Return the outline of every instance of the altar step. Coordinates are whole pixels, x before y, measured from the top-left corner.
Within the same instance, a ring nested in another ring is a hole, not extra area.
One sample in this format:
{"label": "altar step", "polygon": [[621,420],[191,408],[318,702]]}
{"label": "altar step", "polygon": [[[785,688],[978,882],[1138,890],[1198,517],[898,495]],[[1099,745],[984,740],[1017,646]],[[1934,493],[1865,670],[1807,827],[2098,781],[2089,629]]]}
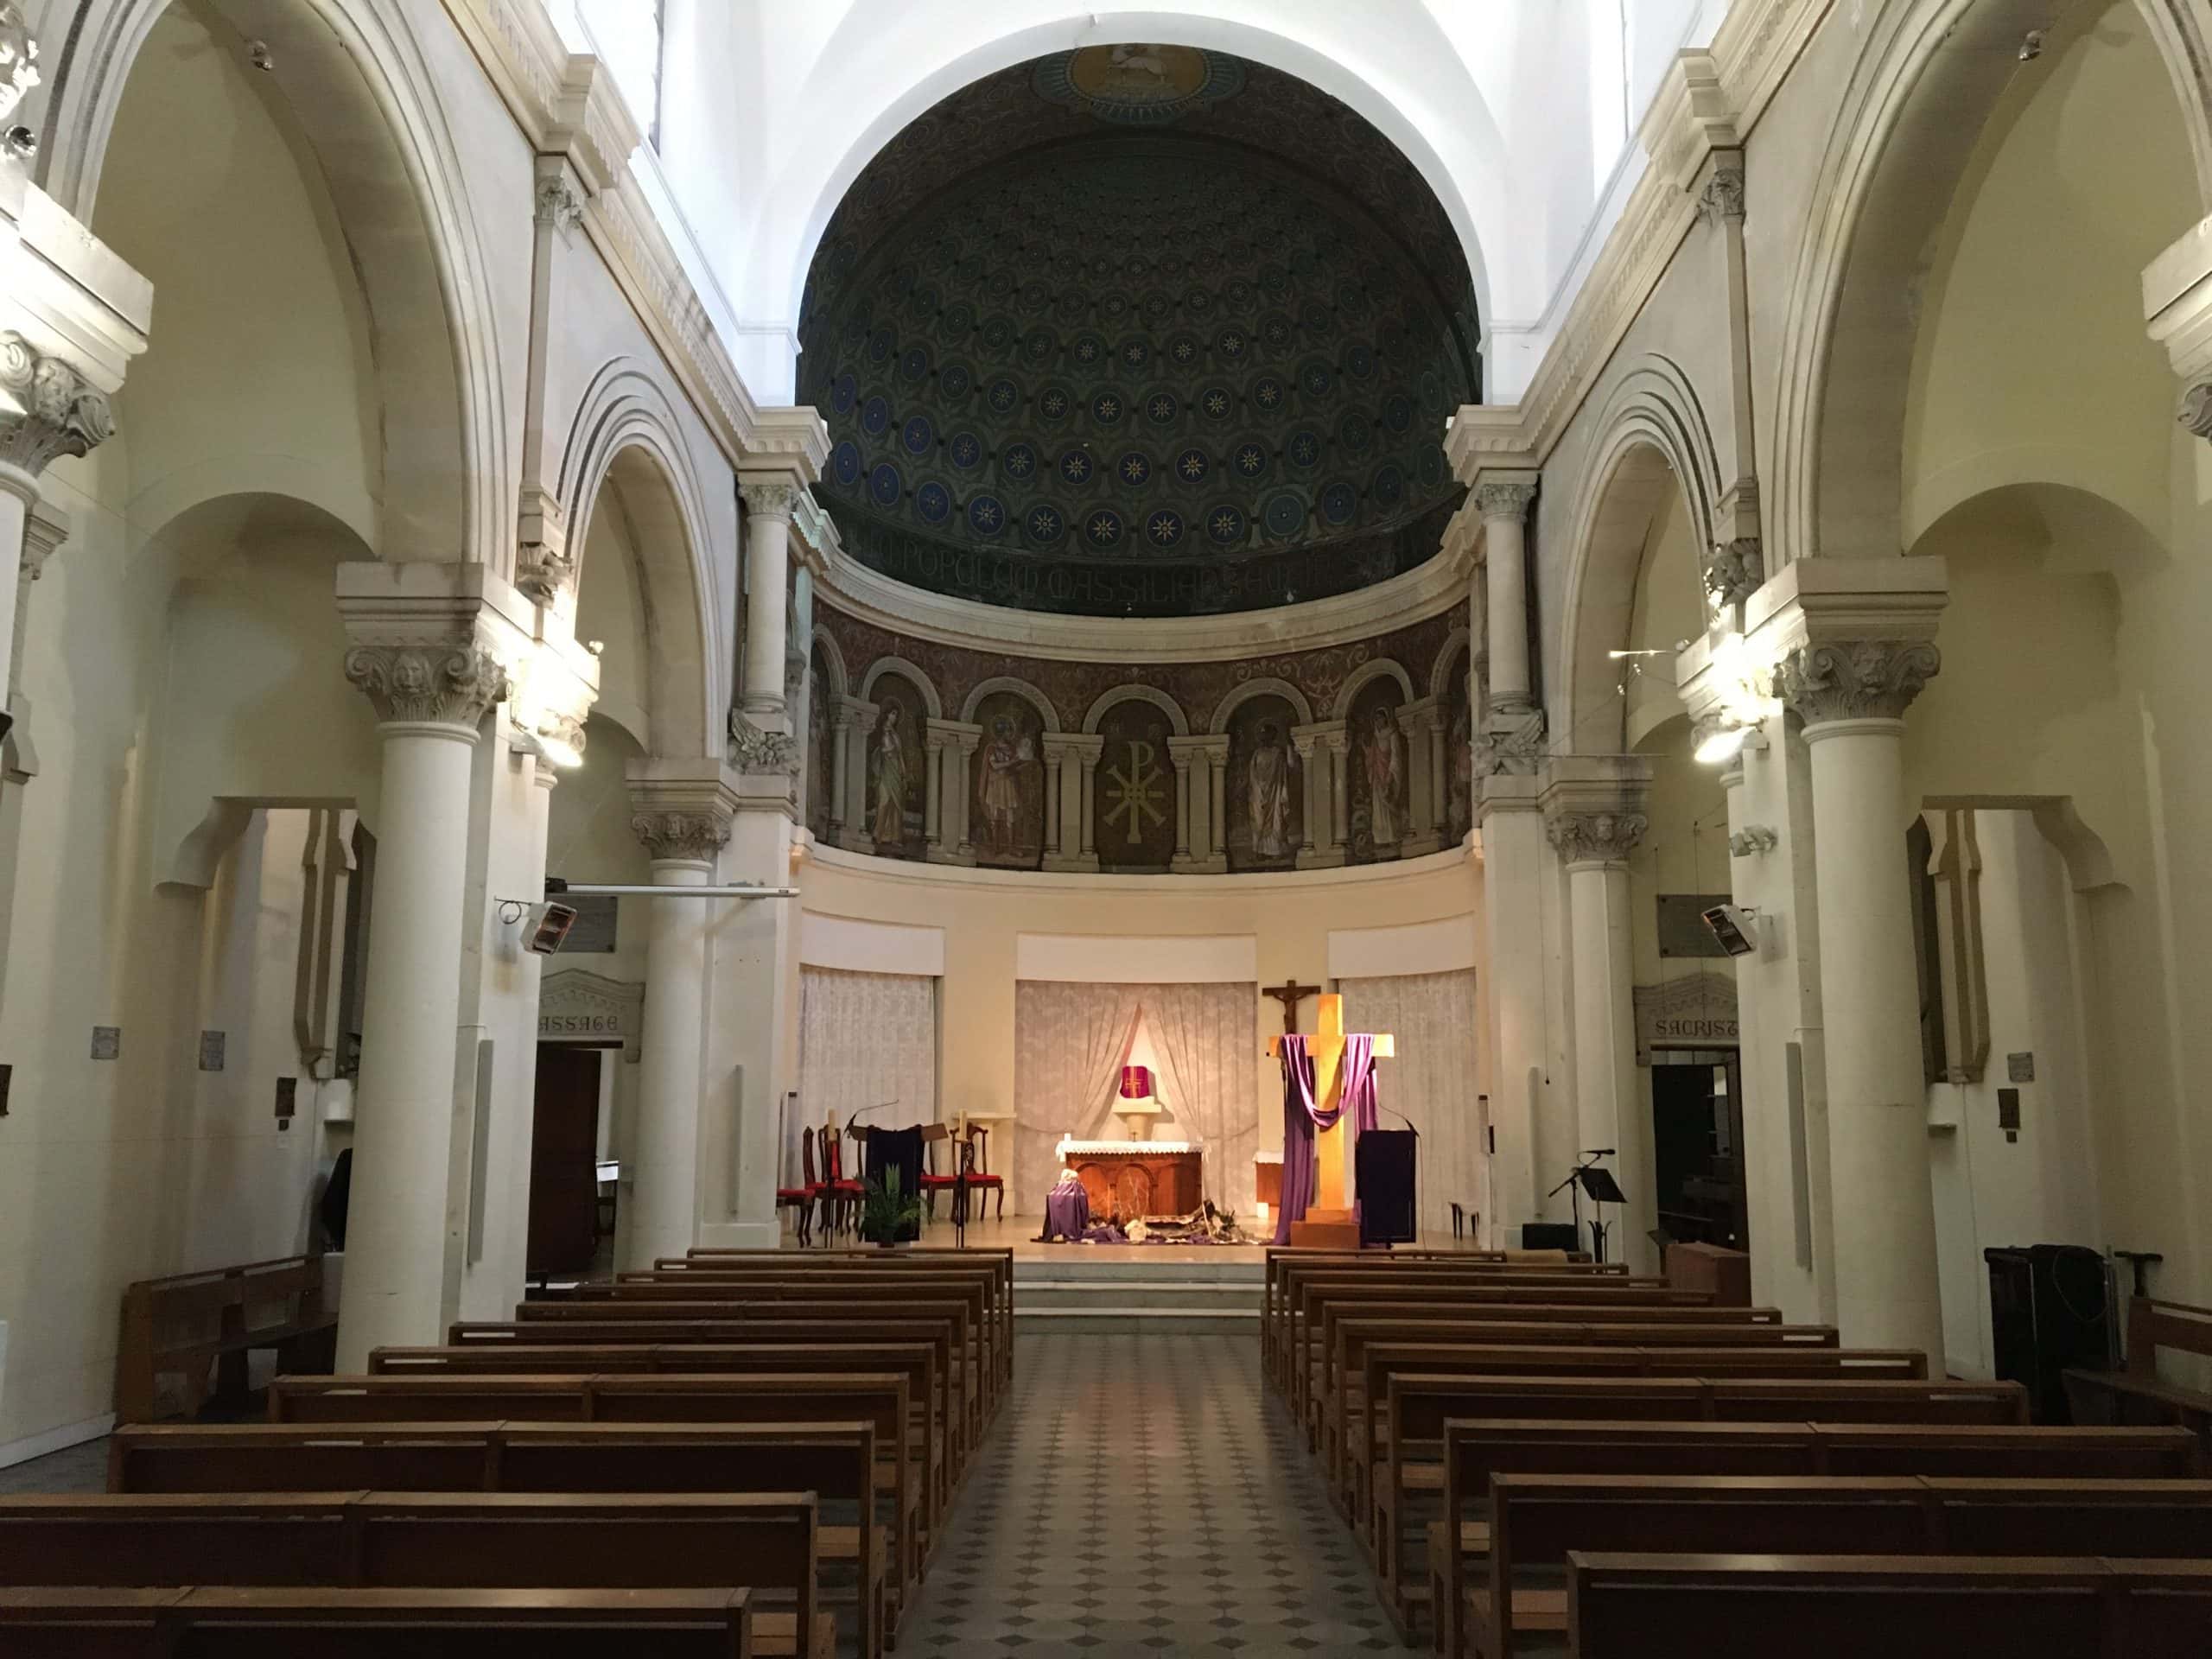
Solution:
{"label": "altar step", "polygon": [[1147,1263],[1116,1259],[1027,1262],[1016,1259],[1014,1280],[1016,1327],[1031,1334],[1106,1334],[1135,1331],[1257,1334],[1265,1271],[1260,1263]]}

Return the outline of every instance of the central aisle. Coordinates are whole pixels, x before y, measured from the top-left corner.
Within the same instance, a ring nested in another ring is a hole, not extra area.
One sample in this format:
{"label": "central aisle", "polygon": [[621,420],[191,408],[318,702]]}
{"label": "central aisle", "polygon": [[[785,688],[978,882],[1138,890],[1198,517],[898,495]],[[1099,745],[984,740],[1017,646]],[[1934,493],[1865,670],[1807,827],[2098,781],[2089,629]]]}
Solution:
{"label": "central aisle", "polygon": [[956,1508],[910,1624],[901,1634],[902,1651],[1072,1653],[1095,1659],[1190,1654],[1414,1655],[1395,1638],[1358,1545],[1329,1505],[1287,1415],[1262,1388],[1256,1341],[1244,1335],[1129,1334],[1018,1337],[1015,1382],[999,1424]]}

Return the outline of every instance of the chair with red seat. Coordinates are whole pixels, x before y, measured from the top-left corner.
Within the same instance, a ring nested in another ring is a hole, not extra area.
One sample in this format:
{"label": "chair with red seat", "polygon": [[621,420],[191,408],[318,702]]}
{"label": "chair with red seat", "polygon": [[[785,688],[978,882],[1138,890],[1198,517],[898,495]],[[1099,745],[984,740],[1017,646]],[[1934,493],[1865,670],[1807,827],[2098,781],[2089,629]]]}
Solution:
{"label": "chair with red seat", "polygon": [[811,1131],[803,1131],[801,1140],[804,1174],[803,1185],[794,1187],[778,1187],[776,1201],[779,1211],[787,1208],[795,1210],[796,1236],[801,1248],[810,1245],[814,1210],[823,1193],[823,1185],[816,1177],[815,1141]]}
{"label": "chair with red seat", "polygon": [[834,1127],[825,1124],[818,1132],[822,1138],[823,1198],[826,1214],[836,1232],[850,1231],[857,1224],[858,1211],[865,1197],[865,1185],[861,1180],[846,1177],[843,1172],[843,1155],[841,1138]]}
{"label": "chair with red seat", "polygon": [[997,1194],[995,1218],[1003,1219],[1004,1185],[1002,1176],[988,1172],[988,1131],[971,1122],[966,1131],[969,1145],[975,1152],[973,1173],[965,1175],[969,1185],[978,1192],[976,1213],[980,1219],[982,1199],[993,1192]]}
{"label": "chair with red seat", "polygon": [[935,1201],[938,1192],[951,1192],[957,1184],[957,1175],[939,1175],[935,1170],[936,1146],[951,1139],[951,1131],[946,1125],[938,1122],[923,1125],[920,1131],[925,1163],[918,1180],[930,1221],[936,1217]]}

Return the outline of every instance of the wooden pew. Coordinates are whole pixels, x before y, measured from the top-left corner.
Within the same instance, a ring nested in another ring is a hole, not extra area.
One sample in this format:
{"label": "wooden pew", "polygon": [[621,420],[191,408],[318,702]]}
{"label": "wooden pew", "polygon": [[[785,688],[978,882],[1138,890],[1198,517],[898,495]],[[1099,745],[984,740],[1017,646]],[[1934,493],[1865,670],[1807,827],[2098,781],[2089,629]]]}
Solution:
{"label": "wooden pew", "polygon": [[2025,1427],[2029,1413],[2025,1389],[2016,1382],[1612,1377],[1501,1377],[1393,1372],[1370,1382],[1387,1401],[1383,1435],[1371,1436],[1367,1448],[1371,1475],[1362,1514],[1372,1559],[1403,1627],[1431,1600],[1424,1555],[1408,1548],[1445,1498],[1444,1437],[1450,1419],[1641,1421],[1928,1423],[1955,1427]]}
{"label": "wooden pew", "polygon": [[372,1376],[501,1375],[606,1375],[621,1372],[701,1375],[810,1373],[849,1366],[856,1371],[904,1373],[910,1383],[910,1410],[921,1432],[912,1443],[925,1471],[925,1525],[935,1528],[951,1496],[948,1441],[950,1421],[944,1389],[942,1343],[834,1341],[728,1344],[494,1344],[432,1348],[394,1348],[372,1350],[369,1364]]}
{"label": "wooden pew", "polygon": [[1575,1659],[1702,1659],[1772,1652],[1781,1630],[1790,1659],[1955,1659],[1960,1652],[2156,1659],[2212,1651],[2212,1565],[2199,1561],[2063,1557],[2013,1560],[1948,1557],[1632,1554],[1571,1551],[1568,1555],[1568,1641]]}
{"label": "wooden pew", "polygon": [[2130,1300],[2126,1326],[2124,1370],[2118,1372],[2068,1370],[2063,1376],[2069,1406],[2076,1421],[2110,1423],[2180,1423],[2212,1440],[2212,1393],[2166,1382],[2159,1376],[2158,1354],[2163,1350],[2198,1357],[2212,1357],[2212,1309],[2139,1297]]}
{"label": "wooden pew", "polygon": [[607,1659],[611,1653],[649,1652],[662,1659],[748,1659],[753,1649],[747,1594],[740,1589],[654,1590],[256,1588],[186,1586],[157,1589],[46,1586],[0,1589],[0,1650],[60,1659],[292,1659],[308,1653],[325,1659]]}
{"label": "wooden pew", "polygon": [[[0,1580],[18,1586],[79,1584],[133,1588],[155,1572],[181,1586],[236,1585],[382,1588],[651,1589],[727,1587],[734,1576],[748,1581],[754,1652],[833,1659],[836,1623],[817,1608],[817,1508],[813,1495],[680,1494],[655,1497],[353,1491],[333,1493],[18,1497],[0,1500]],[[764,1589],[789,1598],[791,1612],[763,1612],[760,1606]]]}
{"label": "wooden pew", "polygon": [[358,1429],[391,1422],[478,1424],[513,1419],[539,1424],[588,1422],[707,1424],[861,1421],[871,1423],[878,1437],[878,1489],[891,1499],[890,1551],[902,1586],[918,1584],[925,1574],[926,1483],[916,1479],[908,1377],[903,1373],[771,1373],[758,1375],[616,1375],[349,1376],[274,1379],[269,1394],[271,1424]]}
{"label": "wooden pew", "polygon": [[[1496,1421],[1454,1421],[1446,1426],[1444,1517],[1428,1529],[1428,1591],[1442,1652],[1453,1655],[1476,1575],[1497,1550],[1497,1493],[1509,1478],[1592,1477],[1599,1482],[1690,1476],[1785,1481],[1842,1477],[1893,1479],[1929,1476],[2071,1481],[2108,1479],[2197,1487],[2201,1466],[2190,1436],[2171,1431],[2046,1430],[2015,1426],[1975,1428],[1936,1425],[1545,1422]],[[1884,1548],[1876,1534],[1847,1530],[1833,1534],[1810,1529],[1776,1547],[1816,1554]],[[1688,1535],[1645,1535],[1633,1541],[1639,1548],[1675,1542]],[[1563,1620],[1563,1599],[1542,1602]],[[1554,1560],[1576,1541],[1568,1539],[1543,1559]]]}
{"label": "wooden pew", "polygon": [[378,1424],[333,1430],[270,1424],[163,1427],[120,1430],[110,1441],[109,1491],[115,1494],[249,1492],[262,1491],[370,1489],[389,1491],[620,1493],[814,1491],[822,1500],[853,1506],[856,1524],[819,1528],[821,1559],[854,1573],[860,1654],[875,1659],[883,1652],[892,1591],[875,1499],[876,1437],[872,1422],[760,1424]]}
{"label": "wooden pew", "polygon": [[766,1264],[779,1272],[810,1270],[848,1271],[862,1265],[869,1271],[935,1273],[982,1268],[995,1288],[1001,1311],[1001,1328],[1011,1335],[1014,1303],[1013,1253],[1011,1249],[950,1249],[915,1246],[890,1251],[852,1247],[805,1250],[696,1248],[683,1257],[657,1258],[654,1273],[691,1272],[720,1274]]}
{"label": "wooden pew", "polygon": [[[245,1392],[247,1357],[254,1350],[275,1350],[279,1369],[294,1371],[331,1369],[337,1317],[323,1306],[323,1264],[321,1256],[298,1256],[134,1282],[124,1291],[115,1376],[117,1420],[138,1423],[156,1419],[158,1376],[178,1374],[184,1382],[185,1417],[194,1416],[206,1398],[208,1369],[217,1367],[219,1393],[240,1397]],[[276,1318],[249,1323],[250,1310],[276,1310]]]}

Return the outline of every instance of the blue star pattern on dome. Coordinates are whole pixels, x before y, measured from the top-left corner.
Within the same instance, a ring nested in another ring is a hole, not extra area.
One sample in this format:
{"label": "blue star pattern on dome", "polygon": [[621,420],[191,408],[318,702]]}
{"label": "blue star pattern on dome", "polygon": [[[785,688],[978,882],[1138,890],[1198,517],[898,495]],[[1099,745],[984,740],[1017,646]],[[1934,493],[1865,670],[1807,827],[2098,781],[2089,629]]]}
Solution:
{"label": "blue star pattern on dome", "polygon": [[1099,393],[1092,399],[1091,412],[1093,419],[1103,425],[1111,425],[1119,423],[1125,405],[1119,392],[1109,391]]}
{"label": "blue star pattern on dome", "polygon": [[1249,339],[1241,328],[1231,327],[1222,330],[1217,338],[1217,350],[1224,357],[1230,360],[1240,360],[1245,355]]}
{"label": "blue star pattern on dome", "polygon": [[992,383],[987,393],[987,401],[993,410],[1001,414],[1009,413],[1019,405],[1020,399],[1020,389],[1011,378],[1001,378]]}
{"label": "blue star pattern on dome", "polygon": [[852,486],[861,477],[863,467],[861,453],[857,444],[848,439],[839,443],[831,454],[831,474],[836,482],[848,487]]}
{"label": "blue star pattern on dome", "polygon": [[1255,405],[1264,411],[1274,411],[1281,406],[1287,395],[1283,382],[1272,376],[1265,376],[1253,383],[1251,395]]}
{"label": "blue star pattern on dome", "polygon": [[916,513],[926,523],[933,524],[941,524],[949,517],[952,505],[951,493],[941,484],[931,481],[924,484],[915,492]]}
{"label": "blue star pattern on dome", "polygon": [[1132,338],[1123,342],[1120,348],[1121,360],[1125,366],[1132,368],[1142,368],[1149,360],[1151,353],[1149,344],[1141,338]]}
{"label": "blue star pattern on dome", "polygon": [[1095,365],[1103,361],[1106,353],[1104,341],[1096,335],[1086,334],[1077,338],[1074,344],[1073,354],[1077,363],[1085,365]]}
{"label": "blue star pattern on dome", "polygon": [[1061,387],[1047,388],[1040,396],[1039,403],[1039,412],[1047,418],[1056,420],[1065,416],[1072,405],[1071,395]]}
{"label": "blue star pattern on dome", "polygon": [[1180,543],[1184,535],[1184,523],[1179,515],[1172,511],[1161,510],[1153,513],[1147,520],[1146,533],[1148,539],[1154,545],[1162,548],[1171,548]]}
{"label": "blue star pattern on dome", "polygon": [[1385,507],[1395,506],[1403,494],[1403,479],[1400,468],[1394,463],[1387,463],[1376,470],[1370,485],[1370,494],[1378,504]]}
{"label": "blue star pattern on dome", "polygon": [[888,400],[879,395],[869,397],[862,406],[861,422],[863,431],[872,436],[880,435],[889,426],[892,418]]}
{"label": "blue star pattern on dome", "polygon": [[1065,531],[1065,521],[1058,510],[1046,505],[1031,509],[1026,522],[1026,530],[1031,539],[1039,543],[1049,544],[1058,541]]}
{"label": "blue star pattern on dome", "polygon": [[1265,446],[1257,441],[1246,441],[1236,447],[1232,460],[1233,467],[1241,477],[1255,479],[1264,474],[1268,467],[1268,456]]}
{"label": "blue star pattern on dome", "polygon": [[1330,484],[1320,493],[1319,504],[1322,514],[1331,524],[1340,525],[1350,522],[1357,510],[1357,494],[1352,486],[1339,480]]}
{"label": "blue star pattern on dome", "polygon": [[1269,498],[1263,512],[1263,522],[1270,533],[1281,538],[1294,535],[1302,526],[1305,520],[1305,506],[1295,494],[1286,491]]}
{"label": "blue star pattern on dome", "polygon": [[944,396],[951,400],[957,401],[965,397],[972,388],[972,374],[965,365],[955,364],[944,367],[939,375],[939,388]]}
{"label": "blue star pattern on dome", "polygon": [[1301,429],[1292,435],[1286,443],[1285,453],[1293,464],[1300,467],[1311,467],[1320,459],[1321,443],[1319,435],[1310,429]]}
{"label": "blue star pattern on dome", "polygon": [[1086,539],[1094,547],[1111,547],[1119,544],[1122,535],[1122,523],[1118,514],[1108,509],[1096,509],[1087,517],[1084,531]]}
{"label": "blue star pattern on dome", "polygon": [[1007,447],[1001,453],[1001,470],[1008,480],[1025,480],[1034,475],[1038,463],[1038,455],[1033,447],[1026,442],[1016,442]]}
{"label": "blue star pattern on dome", "polygon": [[1095,468],[1093,459],[1088,451],[1081,448],[1072,448],[1063,454],[1058,464],[1060,476],[1067,483],[1077,485],[1087,483],[1093,475]]}
{"label": "blue star pattern on dome", "polygon": [[952,435],[948,446],[948,453],[953,464],[963,469],[972,468],[982,457],[982,447],[980,440],[974,433],[963,431]]}
{"label": "blue star pattern on dome", "polygon": [[1005,508],[998,498],[987,494],[972,497],[968,504],[967,518],[970,528],[981,536],[995,537],[1004,528],[1006,518]]}
{"label": "blue star pattern on dome", "polygon": [[1217,420],[1225,419],[1236,410],[1236,398],[1226,387],[1213,385],[1205,388],[1199,393],[1198,406],[1208,418]]}
{"label": "blue star pattern on dome", "polygon": [[1208,515],[1206,529],[1209,539],[1220,545],[1231,545],[1243,537],[1246,520],[1243,513],[1233,505],[1223,505],[1212,509]]}
{"label": "blue star pattern on dome", "polygon": [[902,429],[902,442],[909,453],[918,456],[926,454],[935,444],[934,426],[926,416],[916,415],[907,419]]}
{"label": "blue star pattern on dome", "polygon": [[1148,457],[1138,451],[1130,451],[1122,455],[1116,463],[1116,474],[1122,484],[1132,486],[1141,486],[1149,482],[1152,474],[1152,464]]}
{"label": "blue star pattern on dome", "polygon": [[887,461],[878,464],[869,474],[868,486],[870,496],[880,505],[887,507],[897,505],[903,494],[903,481],[899,467]]}
{"label": "blue star pattern on dome", "polygon": [[902,356],[900,365],[901,372],[907,379],[918,381],[927,378],[931,361],[926,349],[919,346],[909,347]]}
{"label": "blue star pattern on dome", "polygon": [[1192,448],[1179,454],[1175,464],[1176,474],[1182,482],[1192,484],[1203,481],[1211,469],[1211,459],[1202,448]]}
{"label": "blue star pattern on dome", "polygon": [[1163,426],[1172,424],[1180,411],[1180,403],[1172,392],[1159,391],[1149,395],[1146,401],[1146,412],[1148,418],[1155,424]]}
{"label": "blue star pattern on dome", "polygon": [[856,378],[848,371],[836,377],[832,382],[830,400],[833,411],[841,414],[846,413],[853,408],[856,396]]}

